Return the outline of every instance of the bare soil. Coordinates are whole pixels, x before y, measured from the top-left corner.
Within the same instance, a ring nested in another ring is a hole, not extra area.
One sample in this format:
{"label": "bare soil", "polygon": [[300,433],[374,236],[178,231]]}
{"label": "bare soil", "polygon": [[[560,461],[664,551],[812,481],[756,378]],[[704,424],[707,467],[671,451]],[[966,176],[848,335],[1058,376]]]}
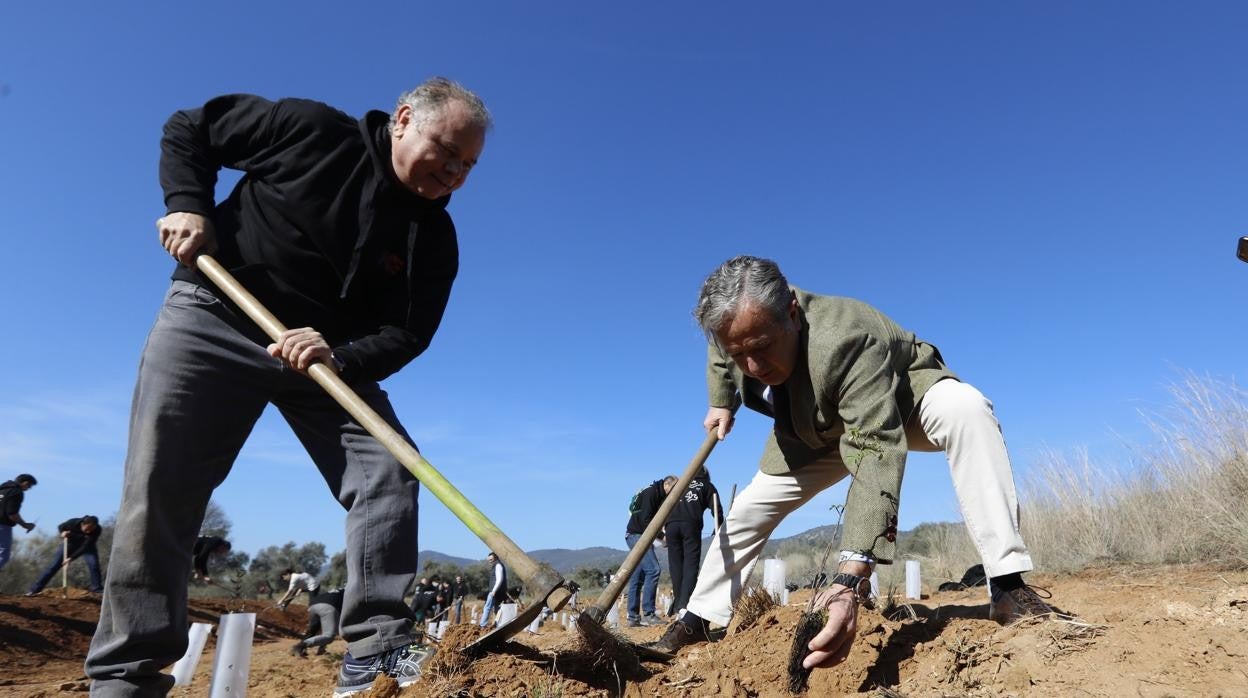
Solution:
{"label": "bare soil", "polygon": [[[1053,578],[1035,574],[1028,580],[1051,589],[1054,603],[1078,617],[1078,622],[1044,621],[1001,627],[988,620],[985,589],[936,593],[895,610],[890,620],[878,610],[860,614],[857,641],[847,661],[834,669],[814,671],[806,696],[872,695],[885,696],[1248,696],[1248,571],[1172,567],[1163,569],[1106,569]],[[535,635],[523,631],[505,651],[471,661],[455,650],[478,636],[470,625],[452,626],[419,683],[400,692],[394,682],[378,682],[371,695],[404,698],[478,696],[488,697],[625,696],[630,698],[726,696],[734,698],[787,696],[787,664],[794,631],[810,592],[792,593],[789,605],[765,611],[753,626],[716,642],[685,648],[671,664],[645,662],[634,672],[552,620]],[[66,599],[47,592],[34,598],[0,596],[0,696],[44,697],[86,693],[82,661],[98,616],[99,600],[81,593]],[[337,640],[325,656],[300,659],[287,653],[307,619],[301,606],[281,613],[261,602],[194,601],[193,619],[213,623],[223,611],[260,611],[247,695],[257,698],[329,696],[345,645]],[[174,698],[209,695],[213,648],[210,640],[191,687],[173,689]],[[621,628],[618,636],[638,643],[659,638],[664,628]]]}

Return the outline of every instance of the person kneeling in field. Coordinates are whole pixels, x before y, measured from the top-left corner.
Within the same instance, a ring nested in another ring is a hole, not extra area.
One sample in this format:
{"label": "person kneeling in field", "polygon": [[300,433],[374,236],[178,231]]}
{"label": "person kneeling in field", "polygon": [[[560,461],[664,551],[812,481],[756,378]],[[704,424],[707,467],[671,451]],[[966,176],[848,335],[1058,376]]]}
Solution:
{"label": "person kneeling in field", "polygon": [[920,340],[869,305],[852,299],[817,295],[791,287],[774,261],[743,255],[726,261],[705,280],[694,315],[710,341],[707,372],[710,406],[703,425],[724,439],[733,426],[732,406],[738,394],[745,405],[774,419],[774,430],[765,443],[759,473],[736,498],[722,532],[705,559],[685,612],[652,647],[671,653],[686,645],[708,640],[709,622],[727,626],[736,600],[768,538],[785,516],[847,475],[853,478],[845,507],[842,546],[837,574],[815,602],[829,611],[826,625],[810,644],[804,667],[830,667],[846,659],[856,632],[857,602],[869,591],[868,579],[876,563],[892,563],[897,529],[900,486],[908,450],[945,451],[964,520],[992,582],[991,618],[1005,625],[1023,617],[1055,612],[1020,577],[1033,566],[1019,529],[1019,512],[1008,454],[990,402],[975,387],[956,379],[934,346]]}

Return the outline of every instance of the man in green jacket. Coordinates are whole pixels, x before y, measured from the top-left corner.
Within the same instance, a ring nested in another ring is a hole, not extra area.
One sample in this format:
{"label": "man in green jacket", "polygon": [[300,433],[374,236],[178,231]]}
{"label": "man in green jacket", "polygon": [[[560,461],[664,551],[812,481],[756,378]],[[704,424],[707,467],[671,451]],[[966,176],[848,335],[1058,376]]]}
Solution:
{"label": "man in green jacket", "polygon": [[786,515],[849,474],[853,479],[846,502],[838,573],[818,601],[828,609],[828,620],[804,662],[807,668],[834,666],[847,656],[856,631],[857,599],[870,588],[866,580],[877,562],[893,562],[900,488],[908,450],[945,451],[964,518],[993,584],[991,617],[1004,624],[1025,616],[1054,612],[1020,578],[1033,564],[1019,532],[1019,513],[1008,454],[990,402],[977,389],[961,381],[946,367],[938,350],[865,303],[846,298],[820,296],[792,287],[772,260],[743,256],[726,261],[705,280],[694,315],[710,341],[708,356],[709,409],[703,425],[723,439],[733,426],[732,406],[738,394],[745,406],[774,418],[775,428],[765,443],[759,473],[737,497],[722,534],[704,562],[686,612],[654,646],[668,652],[707,639],[708,623],[728,625],[734,603],[771,533]]}

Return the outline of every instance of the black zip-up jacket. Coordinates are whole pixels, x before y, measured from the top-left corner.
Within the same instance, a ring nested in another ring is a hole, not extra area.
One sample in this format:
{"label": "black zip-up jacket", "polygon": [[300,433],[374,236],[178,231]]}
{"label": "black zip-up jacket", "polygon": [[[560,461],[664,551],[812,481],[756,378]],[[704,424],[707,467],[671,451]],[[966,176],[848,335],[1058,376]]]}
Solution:
{"label": "black zip-up jacket", "polygon": [[650,523],[666,496],[663,490],[662,480],[656,480],[650,485],[644,488],[638,496],[639,510],[631,515],[626,528],[626,534],[641,534]]}
{"label": "black zip-up jacket", "polygon": [[198,572],[201,576],[207,577],[211,576],[207,568],[208,559],[220,544],[227,542],[224,538],[213,536],[199,536],[194,544],[192,551],[193,569]]}
{"label": "black zip-up jacket", "polygon": [[[678,521],[691,521],[701,526],[705,510],[712,509],[712,494],[718,498],[716,489],[709,479],[702,477],[696,477],[691,480],[688,488],[671,512],[667,519],[667,523]],[[721,498],[718,504],[716,526],[722,524],[724,504]]]}
{"label": "black zip-up jacket", "polygon": [[0,525],[12,527],[16,524],[11,518],[12,515],[20,513],[20,509],[24,499],[25,492],[14,479],[0,483]]}
{"label": "black zip-up jacket", "polygon": [[[219,248],[215,256],[288,327],[310,326],[322,333],[343,365],[343,379],[382,380],[425,351],[440,323],[459,264],[455,228],[445,208],[450,196],[430,202],[404,188],[393,175],[387,113],[372,110],[358,121],[326,105],[301,99],[270,100],[239,94],[214,98],[202,107],[175,112],[166,123],[161,144],[160,179],[168,212],[200,213],[213,221]],[[244,175],[224,202],[214,205],[214,187],[221,167],[243,170]],[[172,277],[212,287],[198,271],[179,265]]]}
{"label": "black zip-up jacket", "polygon": [[97,552],[96,543],[102,531],[102,527],[97,525],[91,534],[84,533],[81,529],[82,518],[73,518],[58,524],[58,531],[63,533],[68,532],[68,558],[75,559],[86,552]]}

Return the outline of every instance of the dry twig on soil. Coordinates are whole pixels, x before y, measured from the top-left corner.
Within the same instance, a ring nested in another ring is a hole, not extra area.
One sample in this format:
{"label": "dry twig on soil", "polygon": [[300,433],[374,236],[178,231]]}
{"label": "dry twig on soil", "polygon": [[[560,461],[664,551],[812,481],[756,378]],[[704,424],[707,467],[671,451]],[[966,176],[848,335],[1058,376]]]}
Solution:
{"label": "dry twig on soil", "polygon": [[754,626],[763,615],[777,605],[771,594],[760,586],[751,586],[739,598],[733,611],[734,634],[742,632]]}

